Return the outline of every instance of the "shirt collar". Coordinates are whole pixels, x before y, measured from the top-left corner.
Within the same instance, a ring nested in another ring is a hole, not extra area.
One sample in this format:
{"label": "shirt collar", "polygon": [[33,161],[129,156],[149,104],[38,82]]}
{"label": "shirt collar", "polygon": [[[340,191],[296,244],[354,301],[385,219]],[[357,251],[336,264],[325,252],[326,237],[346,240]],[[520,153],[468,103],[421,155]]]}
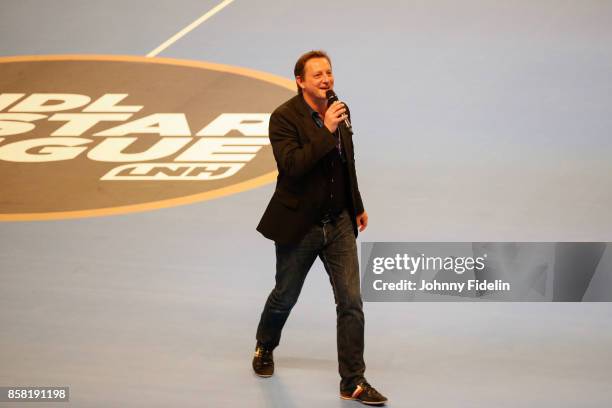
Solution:
{"label": "shirt collar", "polygon": [[313,109],[312,108],[304,99],[301,95],[302,101],[306,107],[312,119],[314,120],[318,127],[322,127],[323,123],[323,121],[321,117],[318,112]]}

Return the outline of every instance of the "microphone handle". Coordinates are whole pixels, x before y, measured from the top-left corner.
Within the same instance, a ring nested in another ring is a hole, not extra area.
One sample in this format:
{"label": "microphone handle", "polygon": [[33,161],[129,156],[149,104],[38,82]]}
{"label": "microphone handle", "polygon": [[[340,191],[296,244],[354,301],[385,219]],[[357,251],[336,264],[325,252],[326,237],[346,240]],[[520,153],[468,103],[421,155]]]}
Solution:
{"label": "microphone handle", "polygon": [[[347,110],[347,116],[344,120],[344,123],[347,128],[348,129],[352,131],[352,126],[349,120],[348,115],[348,106],[345,104],[344,104]],[[342,103],[344,103],[343,101]]]}
{"label": "microphone handle", "polygon": [[350,122],[348,118],[348,117],[344,119],[344,123],[346,127],[350,130],[352,127]]}

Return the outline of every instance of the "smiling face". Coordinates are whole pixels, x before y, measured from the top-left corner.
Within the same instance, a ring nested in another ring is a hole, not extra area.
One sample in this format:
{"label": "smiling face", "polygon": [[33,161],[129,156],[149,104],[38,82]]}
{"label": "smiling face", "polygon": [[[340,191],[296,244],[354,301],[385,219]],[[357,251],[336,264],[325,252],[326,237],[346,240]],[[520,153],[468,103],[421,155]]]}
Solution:
{"label": "smiling face", "polygon": [[316,57],[308,60],[305,65],[303,75],[296,77],[297,84],[301,89],[305,99],[317,103],[321,103],[327,100],[326,91],[333,88],[334,84],[334,80],[331,65],[327,58],[321,57]]}

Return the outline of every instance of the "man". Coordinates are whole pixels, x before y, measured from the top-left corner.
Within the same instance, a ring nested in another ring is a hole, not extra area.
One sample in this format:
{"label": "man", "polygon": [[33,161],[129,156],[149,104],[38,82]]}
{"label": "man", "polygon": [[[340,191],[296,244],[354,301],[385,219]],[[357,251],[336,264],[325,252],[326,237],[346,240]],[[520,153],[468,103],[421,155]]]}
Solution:
{"label": "man", "polygon": [[330,59],[324,51],[311,51],[301,56],[296,63],[294,71],[299,94],[278,107],[270,118],[269,135],[279,174],[276,189],[256,230],[275,242],[276,256],[276,283],[265,304],[256,334],[257,343],[253,364],[255,373],[263,377],[270,377],[274,372],[273,350],[279,343],[282,329],[300,293],[305,278],[317,256],[321,259],[332,285],[337,311],[337,346],[339,365],[341,398],[355,400],[368,404],[383,404],[388,400],[368,384],[364,377],[365,365],[363,359],[364,337],[364,319],[360,292],[357,254],[355,237],[368,225],[368,216],[364,209],[357,183],[354,160],[352,132],[344,122],[350,117],[347,108],[343,103],[337,101],[328,106],[327,91],[333,90],[334,82]]}

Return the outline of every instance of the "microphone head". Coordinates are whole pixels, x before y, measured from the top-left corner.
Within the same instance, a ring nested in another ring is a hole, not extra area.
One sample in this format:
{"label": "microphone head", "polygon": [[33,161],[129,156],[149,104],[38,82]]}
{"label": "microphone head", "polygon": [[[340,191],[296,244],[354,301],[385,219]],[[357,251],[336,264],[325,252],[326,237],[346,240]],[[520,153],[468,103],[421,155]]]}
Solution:
{"label": "microphone head", "polygon": [[328,106],[332,104],[333,102],[338,101],[338,97],[337,96],[333,90],[330,89],[326,91],[326,94]]}

